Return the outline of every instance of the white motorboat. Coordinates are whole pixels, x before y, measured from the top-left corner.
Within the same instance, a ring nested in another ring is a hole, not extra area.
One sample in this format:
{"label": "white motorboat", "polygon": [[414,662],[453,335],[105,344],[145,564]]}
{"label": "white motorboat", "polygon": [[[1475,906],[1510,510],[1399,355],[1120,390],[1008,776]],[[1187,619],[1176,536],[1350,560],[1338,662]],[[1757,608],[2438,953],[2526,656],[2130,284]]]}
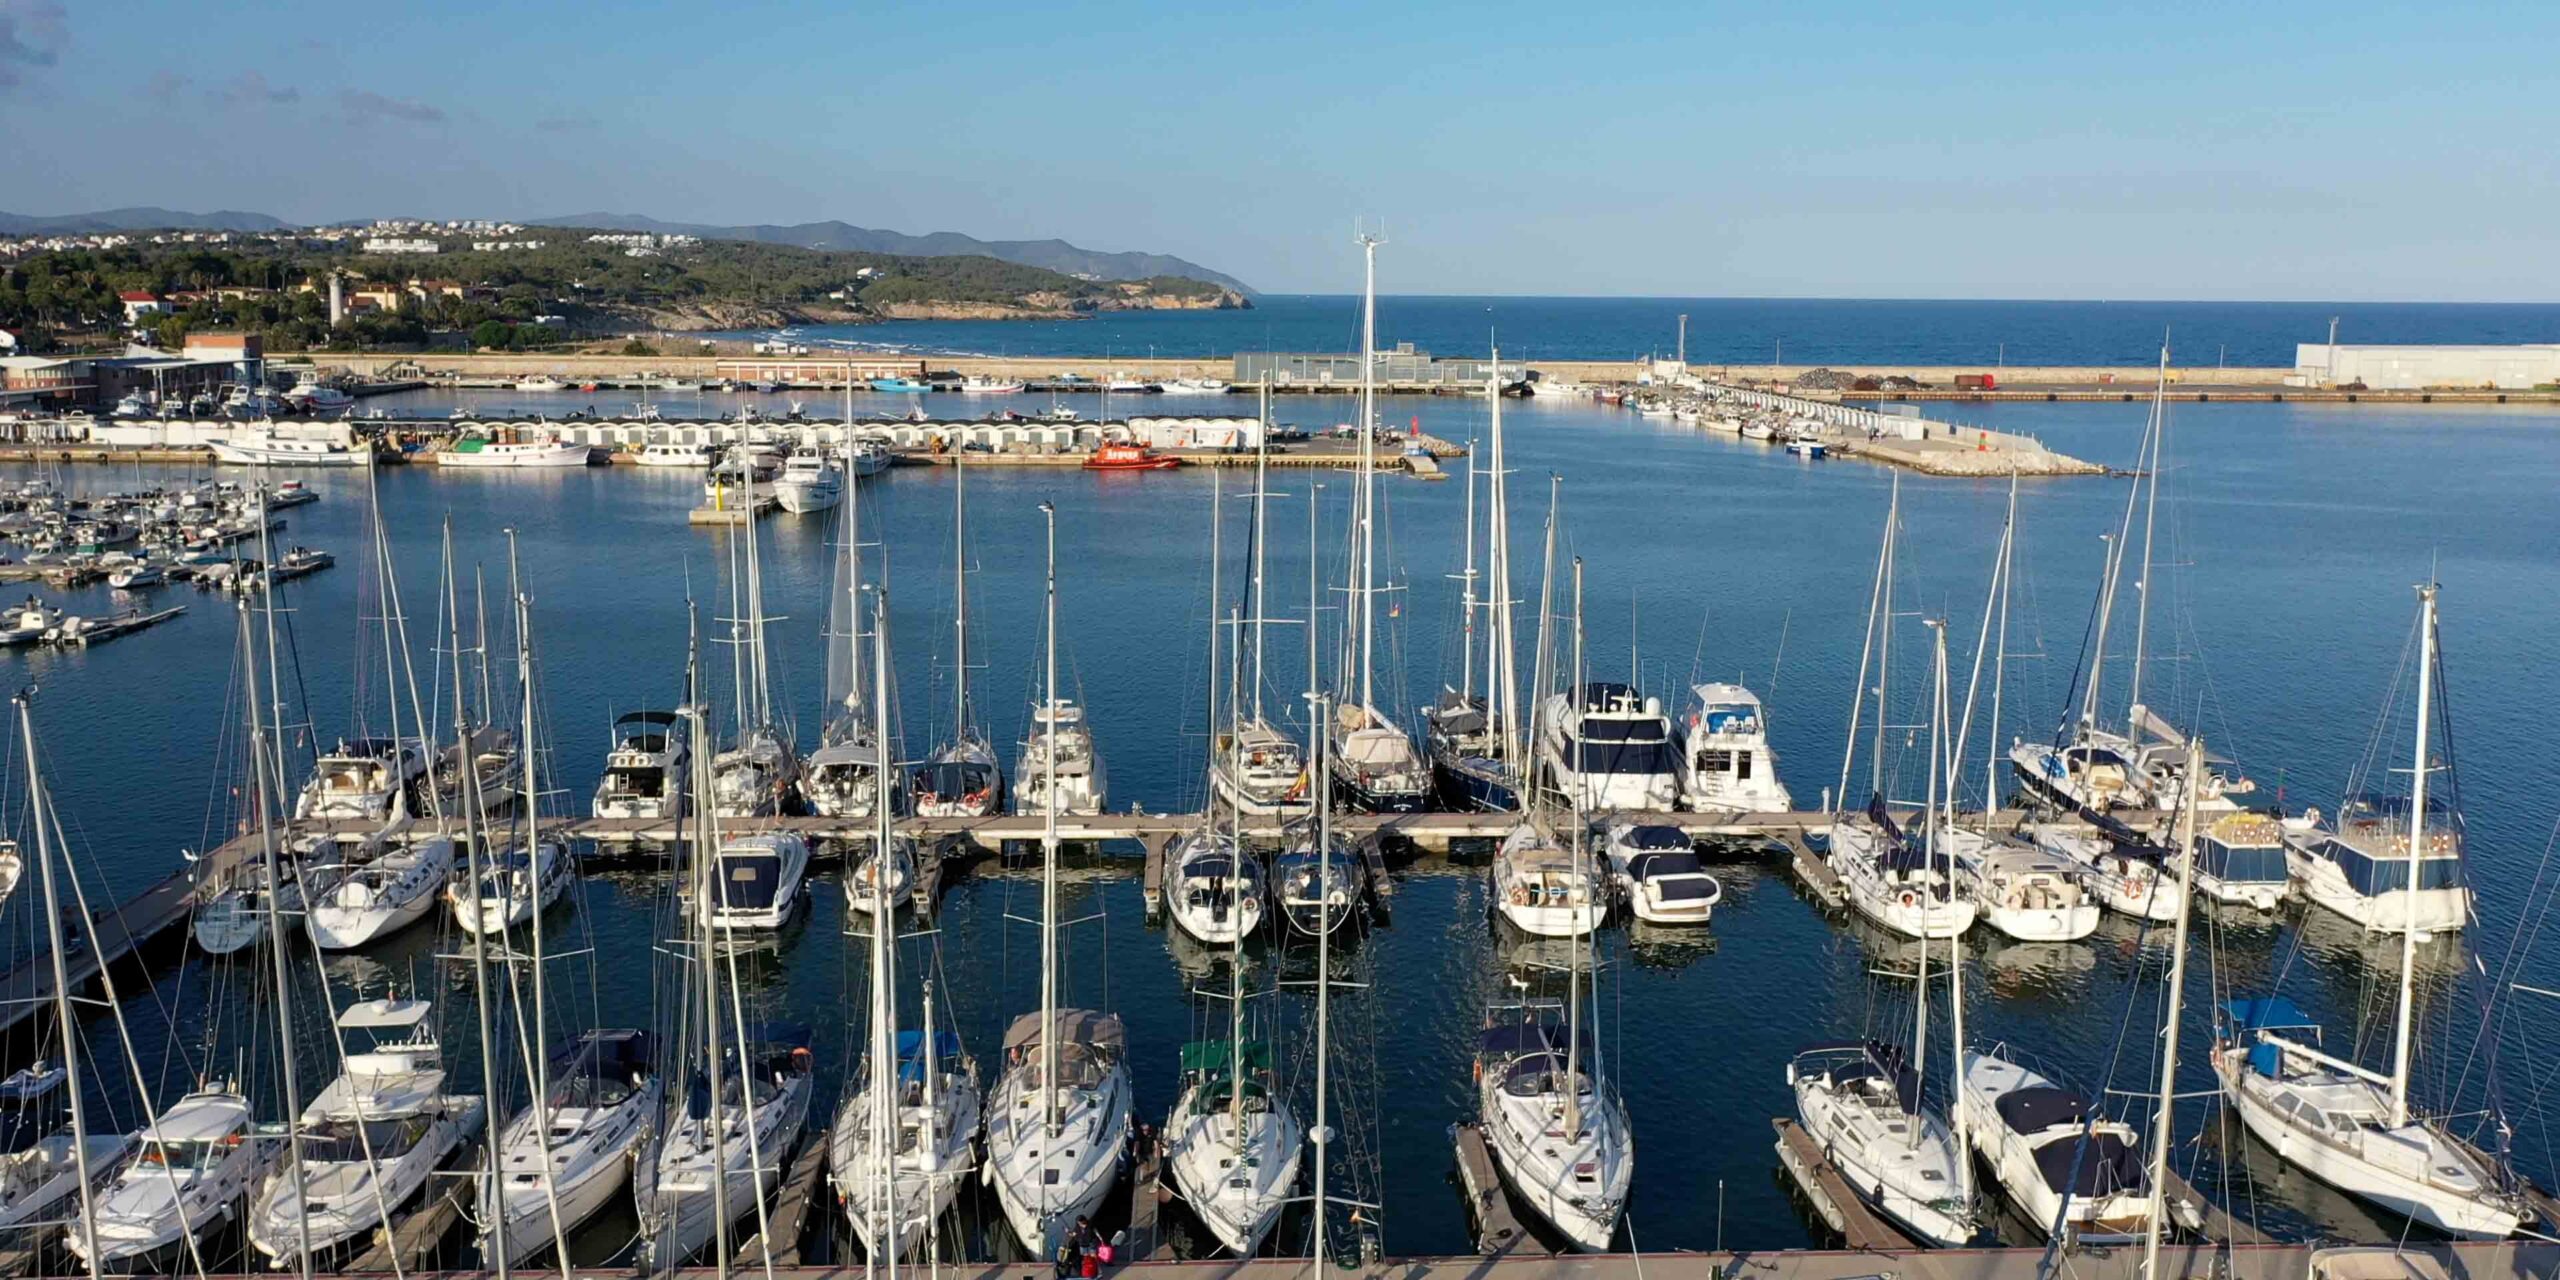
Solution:
{"label": "white motorboat", "polygon": [[513,388],[520,391],[537,392],[556,392],[566,389],[567,384],[560,380],[546,375],[537,375],[516,381]]}
{"label": "white motorboat", "polygon": [[1690,837],[1679,828],[1618,822],[1609,825],[1604,853],[1620,894],[1638,919],[1653,924],[1708,924],[1721,897],[1721,884],[1705,870]]}
{"label": "white motorboat", "polygon": [[981,375],[972,375],[962,380],[955,388],[960,394],[981,394],[998,395],[1023,393],[1027,384],[1018,380],[1007,380]]}
{"label": "white motorboat", "polygon": [[2215,901],[2252,907],[2271,913],[2291,891],[2291,872],[2286,850],[2285,823],[2274,815],[2245,810],[2215,815],[2199,827],[2194,888]]}
{"label": "white motorboat", "polygon": [[515,735],[503,729],[481,724],[467,734],[467,742],[443,747],[432,767],[429,784],[436,790],[435,812],[450,815],[462,813],[466,808],[464,761],[468,759],[484,813],[507,810],[520,798],[522,758]]}
{"label": "white motorboat", "polygon": [[1944,860],[1909,840],[1878,801],[1864,814],[1836,814],[1829,833],[1825,862],[1840,880],[1850,907],[1890,930],[1903,936],[1930,939],[1955,938],[1971,928],[1979,912],[1973,897],[1956,892],[1952,875]]}
{"label": "white motorboat", "polygon": [[796,515],[832,509],[841,502],[846,484],[845,472],[828,452],[820,448],[803,447],[790,454],[773,484],[773,490],[782,509]]}
{"label": "white motorboat", "polygon": [[135,561],[113,571],[108,577],[109,586],[118,590],[135,590],[146,587],[162,585],[166,580],[166,566],[160,562],[146,559]]}
{"label": "white motorboat", "polygon": [[1902,1048],[1875,1040],[1809,1046],[1789,1061],[1786,1074],[1802,1127],[1863,1202],[1928,1246],[1955,1247],[1967,1243],[1976,1230],[1955,1136],[1945,1120],[1922,1104],[1919,1080]]}
{"label": "white motorboat", "polygon": [[[845,881],[845,894],[848,910],[858,914],[871,914],[882,901],[892,911],[909,904],[916,886],[918,858],[916,843],[912,837],[894,836],[888,841],[888,856],[880,857],[874,844],[867,844],[848,859]],[[883,874],[887,877],[885,888],[878,883]]]}
{"label": "white motorboat", "polygon": [[688,745],[681,718],[673,712],[648,710],[624,714],[613,723],[613,742],[595,792],[591,811],[596,818],[663,819],[676,817],[688,758]]}
{"label": "white motorboat", "polygon": [[1183,932],[1204,943],[1223,947],[1258,930],[1266,910],[1267,890],[1260,861],[1231,836],[1206,828],[1183,834],[1165,855],[1165,899],[1168,915]]}
{"label": "white motorboat", "polygon": [[[2424,844],[2414,861],[2410,856],[2411,811],[2406,797],[2365,793],[2350,798],[2333,821],[2323,822],[2315,809],[2284,833],[2290,876],[2310,902],[2348,919],[2371,933],[2392,933],[2413,927],[2422,937],[2458,931],[2468,926],[2472,900],[2463,865],[2463,831],[2460,815],[2438,800],[2424,817]],[[2418,892],[2408,893],[2411,862],[2415,861]]]}
{"label": "white motorboat", "polygon": [[1490,1010],[1475,1055],[1476,1086],[1484,1134],[1502,1177],[1519,1201],[1556,1229],[1578,1251],[1601,1252],[1609,1249],[1631,1185],[1634,1158],[1631,1128],[1623,1102],[1603,1078],[1597,1040],[1585,1030],[1577,1033],[1551,1004]]}
{"label": "white motorboat", "polygon": [[1308,767],[1300,745],[1269,723],[1248,719],[1231,728],[1222,726],[1209,763],[1209,783],[1217,803],[1253,816],[1294,816],[1309,812],[1311,787]]}
{"label": "white motorboat", "polygon": [[1030,734],[1021,747],[1013,776],[1013,802],[1016,813],[1038,813],[1050,803],[1047,791],[1054,776],[1057,811],[1063,815],[1095,815],[1103,812],[1107,803],[1107,777],[1082,706],[1063,699],[1032,709]]}
{"label": "white motorboat", "polygon": [[77,1215],[71,1211],[84,1186],[80,1176],[84,1160],[90,1175],[89,1190],[98,1192],[130,1149],[130,1138],[120,1134],[78,1136],[68,1124],[67,1069],[60,1060],[44,1060],[0,1078],[0,1239],[24,1238],[28,1228],[49,1225]]}
{"label": "white motorboat", "polygon": [[2175,877],[2166,872],[2167,851],[2137,839],[2120,826],[2094,829],[2073,823],[2031,823],[2023,829],[2037,847],[2070,861],[2081,871],[2084,883],[2105,909],[2142,920],[2166,922],[2177,919],[2183,892]]}
{"label": "white motorboat", "polygon": [[1681,808],[1704,812],[1786,812],[1793,809],[1792,797],[1778,776],[1774,753],[1769,746],[1765,713],[1758,695],[1735,683],[1708,683],[1692,686],[1690,704],[1680,719],[1679,800]]}
{"label": "white motorboat", "polygon": [[2091,1096],[2064,1087],[2022,1063],[2002,1045],[1988,1051],[1962,1054],[1956,1094],[1956,1121],[2023,1217],[2049,1233],[2059,1225],[2075,1245],[2137,1244],[2144,1238],[2152,1215],[2150,1180],[2139,1134],[2132,1125],[2101,1113]]}
{"label": "white motorboat", "polygon": [[62,612],[31,594],[23,604],[0,613],[0,647],[19,647],[40,644],[61,622]]}
{"label": "white motorboat", "polygon": [[287,403],[311,415],[342,411],[354,405],[354,397],[338,388],[306,374],[280,396]]}
{"label": "white motorboat", "polygon": [[384,999],[355,1004],[337,1018],[340,1030],[372,1033],[372,1047],[345,1054],[341,1073],[303,1110],[298,1153],[290,1143],[263,1185],[249,1216],[249,1242],[276,1267],[295,1266],[307,1245],[318,1266],[371,1240],[376,1229],[395,1226],[426,1189],[435,1172],[476,1140],[486,1122],[483,1098],[445,1094],[440,1045],[423,1025],[432,1009],[426,1001]]}
{"label": "white motorboat", "polygon": [[232,431],[222,438],[206,440],[218,463],[249,466],[346,467],[367,465],[372,459],[372,451],[325,438],[309,438],[279,435],[274,429],[244,428]]}
{"label": "white motorboat", "polygon": [[731,838],[721,845],[715,861],[715,895],[707,910],[714,937],[748,934],[759,944],[789,923],[799,908],[806,889],[810,855],[807,840],[795,832],[773,832]]}
{"label": "white motorboat", "polygon": [[1541,710],[1537,761],[1545,785],[1584,812],[1670,810],[1680,795],[1679,758],[1670,723],[1657,700],[1643,697],[1632,687],[1621,683],[1591,681],[1573,692],[1548,695]]}
{"label": "white motorboat", "polygon": [[554,1054],[547,1068],[548,1090],[539,1106],[528,1106],[502,1129],[494,1150],[494,1175],[478,1178],[477,1206],[483,1264],[497,1253],[494,1225],[503,1219],[508,1263],[518,1265],[554,1244],[605,1207],[622,1191],[658,1113],[663,1088],[648,1033],[633,1029],[586,1030]]}
{"label": "white motorboat", "polygon": [[706,445],[662,442],[648,444],[639,450],[628,455],[634,463],[643,467],[689,469],[698,471],[711,467],[718,457],[716,447]]}
{"label": "white motorboat", "polygon": [[461,927],[469,934],[500,934],[525,926],[535,914],[552,908],[577,880],[574,862],[566,844],[556,840],[537,840],[529,853],[521,844],[500,850],[484,861],[477,885],[457,882],[447,887],[446,896]]}
{"label": "white motorboat", "polygon": [[894,456],[888,444],[876,439],[862,438],[849,441],[846,447],[846,462],[849,473],[855,479],[865,479],[880,474],[893,464]]}
{"label": "white motorboat", "polygon": [[[260,1132],[247,1099],[234,1090],[216,1089],[186,1094],[131,1139],[135,1156],[118,1170],[95,1202],[97,1263],[103,1271],[131,1271],[157,1264],[176,1264],[190,1234],[200,1240],[214,1235],[242,1209],[249,1193],[263,1182],[284,1147],[281,1136]],[[76,1223],[64,1231],[67,1247],[84,1262],[91,1261],[88,1237]]]}
{"label": "white motorboat", "polygon": [[545,431],[506,427],[493,437],[461,436],[433,454],[439,467],[482,469],[552,469],[585,467],[590,462],[592,451],[588,445],[567,441]]}
{"label": "white motorboat", "polygon": [[1226,395],[1232,390],[1231,384],[1222,380],[1211,378],[1175,378],[1162,383],[1159,390],[1168,395]]}
{"label": "white motorboat", "polygon": [[[1123,1026],[1117,1017],[1073,1007],[1017,1017],[1004,1038],[1005,1069],[987,1104],[988,1154],[982,1168],[1020,1245],[1034,1257],[1054,1258],[1064,1237],[1079,1219],[1094,1215],[1118,1181],[1131,1117],[1131,1086]],[[1053,1040],[1044,1038],[1044,1022],[1054,1024]]]}
{"label": "white motorboat", "polygon": [[1938,835],[1957,884],[1970,893],[1980,919],[2002,934],[2025,942],[2075,941],[2096,932],[2102,912],[2097,899],[2085,888],[2083,867],[2052,853],[1995,836],[1941,824]]}
{"label": "white motorboat", "polygon": [[[733,1044],[725,1050],[718,1099],[710,1098],[707,1083],[687,1105],[672,1112],[653,1152],[644,1150],[633,1172],[633,1193],[640,1220],[641,1257],[650,1270],[665,1271],[683,1265],[716,1239],[722,1203],[735,1224],[759,1220],[764,1200],[779,1185],[804,1130],[811,1099],[813,1061],[803,1028],[775,1029],[750,1040],[743,1059]],[[732,1241],[744,1238],[733,1228]]]}
{"label": "white motorboat", "polygon": [[415,739],[356,738],[343,740],[315,762],[313,773],[297,798],[295,816],[298,820],[357,821],[387,824],[410,815],[411,790],[425,777],[428,762],[422,745]]}
{"label": "white motorboat", "polygon": [[414,924],[431,912],[455,864],[455,846],[448,837],[432,835],[396,843],[378,843],[368,859],[351,859],[326,890],[310,900],[305,925],[313,940],[324,950],[345,950],[366,947]]}
{"label": "white motorboat", "polygon": [[1550,938],[1578,937],[1597,930],[1607,917],[1607,902],[1598,874],[1534,822],[1520,824],[1505,836],[1490,865],[1491,893],[1498,912],[1504,919],[1531,936]]}

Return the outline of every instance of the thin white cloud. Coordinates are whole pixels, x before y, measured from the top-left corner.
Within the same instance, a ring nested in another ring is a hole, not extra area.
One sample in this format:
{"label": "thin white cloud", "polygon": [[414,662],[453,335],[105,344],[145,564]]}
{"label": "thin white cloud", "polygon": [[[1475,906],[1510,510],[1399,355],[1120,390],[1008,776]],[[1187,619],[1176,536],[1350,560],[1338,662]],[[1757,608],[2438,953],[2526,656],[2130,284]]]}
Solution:
{"label": "thin white cloud", "polygon": [[284,105],[299,102],[301,91],[295,87],[271,85],[261,71],[247,68],[212,90],[211,95],[216,102],[230,106]]}
{"label": "thin white cloud", "polygon": [[442,108],[417,101],[393,98],[370,90],[346,89],[339,92],[338,101],[342,110],[353,120],[388,120],[424,124],[442,123],[448,115]]}

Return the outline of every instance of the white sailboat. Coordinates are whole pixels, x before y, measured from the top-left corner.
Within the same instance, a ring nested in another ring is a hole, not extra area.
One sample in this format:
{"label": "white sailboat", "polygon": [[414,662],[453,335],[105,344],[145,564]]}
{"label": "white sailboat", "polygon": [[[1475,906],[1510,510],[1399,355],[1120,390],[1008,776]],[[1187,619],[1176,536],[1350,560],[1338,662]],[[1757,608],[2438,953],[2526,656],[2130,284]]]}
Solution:
{"label": "white sailboat", "polygon": [[[682,1015],[686,1087],[658,1118],[653,1142],[642,1150],[633,1170],[633,1198],[640,1219],[641,1261],[656,1271],[680,1267],[710,1246],[723,1264],[735,1254],[734,1228],[751,1215],[760,1236],[769,1230],[768,1195],[778,1185],[808,1117],[813,1062],[803,1028],[754,1028],[744,1020],[744,999],[723,977],[744,944],[737,936],[739,921],[721,909],[725,854],[714,806],[702,802],[713,789],[709,762],[696,755],[689,843],[693,849],[686,973]],[[706,711],[698,702],[684,708],[692,736],[702,737]]]}
{"label": "white sailboat", "polygon": [[2415,1054],[2417,949],[2431,904],[2426,873],[2437,848],[2433,824],[2452,812],[2430,808],[2430,776],[2446,768],[2430,752],[2437,670],[2437,586],[2420,586],[2420,648],[2409,794],[2389,826],[2377,819],[2368,848],[2400,858],[2385,901],[2399,911],[2400,953],[2390,1071],[2375,1071],[2319,1045],[2319,1027],[2283,997],[2229,1000],[2218,1028],[2213,1062],[2224,1095],[2253,1136],[2315,1178],[2431,1229],[2459,1237],[2504,1239],[2522,1224],[2525,1208],[2513,1175],[2501,1162],[2454,1132],[2448,1119],[2423,1115],[2410,1094]]}
{"label": "white sailboat", "polygon": [[[1458,688],[1446,688],[1422,713],[1440,803],[1458,810],[1507,811],[1522,807],[1526,743],[1520,731],[1509,536],[1509,515],[1499,349],[1492,348],[1486,391],[1490,415],[1486,484],[1486,589],[1480,599],[1475,556],[1475,459],[1469,451],[1460,624],[1461,661]],[[1478,614],[1484,618],[1483,693],[1476,691]]]}
{"label": "white sailboat", "polygon": [[[1077,1219],[1090,1215],[1118,1181],[1132,1108],[1125,1030],[1116,1015],[1058,1006],[1057,790],[1042,812],[1041,1008],[1014,1021],[1004,1038],[1004,1071],[987,1103],[988,1155],[982,1168],[1021,1246],[1034,1258],[1051,1259]],[[1045,691],[1054,698],[1056,675],[1055,507],[1043,503],[1051,540]]]}
{"label": "white sailboat", "polygon": [[[863,652],[864,620],[860,492],[856,488],[842,504],[836,532],[841,550],[830,600],[826,674],[830,713],[818,749],[805,760],[802,790],[811,810],[825,817],[868,818],[882,807],[884,783],[893,777],[884,734],[885,717],[874,718],[873,703],[887,704],[889,688],[870,689]],[[875,650],[884,652],[889,644],[884,614],[873,625],[869,638]],[[887,797],[894,810],[895,795]]]}
{"label": "white sailboat", "polygon": [[455,843],[442,833],[412,837],[381,837],[351,855],[323,891],[310,899],[304,923],[312,939],[324,950],[351,950],[370,946],[416,924],[432,913],[455,864]]}
{"label": "white sailboat", "polygon": [[[1227,932],[1230,1017],[1226,1038],[1188,1042],[1181,1049],[1181,1091],[1164,1127],[1167,1143],[1166,1164],[1176,1189],[1224,1249],[1239,1257],[1252,1257],[1295,1191],[1304,1134],[1275,1077],[1270,1043],[1246,1036],[1244,929],[1230,927]],[[1260,886],[1236,874],[1225,878],[1228,919],[1242,920],[1247,890],[1259,894]]]}
{"label": "white sailboat", "polygon": [[[982,1098],[976,1063],[965,1052],[957,1033],[936,1028],[931,983],[924,984],[922,1030],[912,1033],[898,1027],[894,896],[876,872],[867,882],[848,885],[849,904],[867,915],[870,958],[869,1048],[830,1132],[829,1169],[850,1226],[872,1261],[903,1258],[922,1245],[931,1250],[935,1226],[976,1169]],[[874,848],[891,848],[900,840],[885,807],[874,812]],[[874,683],[885,689],[889,676],[884,649],[874,648]],[[874,704],[874,732],[885,741],[889,730],[884,699]],[[885,592],[874,601],[874,632],[886,633]],[[902,859],[874,856],[867,860],[873,869]]]}
{"label": "white sailboat", "polygon": [[[1235,662],[1231,712],[1221,719],[1213,706],[1208,782],[1213,801],[1253,816],[1295,816],[1309,811],[1313,783],[1302,748],[1264,708],[1266,629],[1271,620],[1266,590],[1267,508],[1269,497],[1269,393],[1262,391],[1245,586],[1249,628],[1233,637],[1240,659],[1249,636],[1251,660]],[[1213,471],[1211,555],[1212,674],[1217,673],[1220,540],[1222,533],[1222,472]],[[1313,488],[1309,492],[1309,568],[1311,608],[1316,590],[1316,502]],[[1308,657],[1311,680],[1316,660],[1316,627],[1308,622]]]}
{"label": "white sailboat", "polygon": [[[913,771],[908,789],[914,814],[921,817],[983,817],[1003,812],[1006,796],[1006,776],[993,748],[975,722],[969,691],[971,656],[969,646],[966,521],[963,466],[954,465],[954,735]],[[1055,699],[1054,686],[1048,696]]]}
{"label": "white sailboat", "polygon": [[1330,785],[1344,806],[1357,813],[1396,813],[1420,811],[1430,805],[1431,773],[1406,732],[1380,711],[1374,688],[1376,597],[1381,593],[1376,574],[1375,250],[1379,239],[1362,234],[1359,240],[1365,260],[1359,431],[1362,462],[1356,474],[1356,512],[1353,523],[1352,594],[1356,601],[1347,618],[1350,634],[1345,637],[1346,674],[1341,686],[1356,693],[1336,705],[1336,741]]}
{"label": "white sailboat", "polygon": [[[737,530],[732,547],[739,576],[733,579],[733,608],[743,608],[731,618],[732,673],[739,728],[730,745],[713,759],[711,807],[722,818],[764,817],[788,811],[796,800],[803,765],[786,726],[781,722],[772,699],[763,600],[758,527],[752,522]],[[749,510],[753,505],[753,477],[745,480]]]}
{"label": "white sailboat", "polygon": [[610,1028],[582,1031],[543,1062],[535,1083],[538,1103],[528,1106],[502,1129],[494,1150],[495,1175],[480,1180],[477,1206],[484,1261],[495,1253],[498,1232],[489,1225],[502,1221],[510,1265],[565,1243],[567,1235],[606,1207],[622,1191],[660,1109],[663,1081],[656,1071],[651,1036],[638,1029]]}

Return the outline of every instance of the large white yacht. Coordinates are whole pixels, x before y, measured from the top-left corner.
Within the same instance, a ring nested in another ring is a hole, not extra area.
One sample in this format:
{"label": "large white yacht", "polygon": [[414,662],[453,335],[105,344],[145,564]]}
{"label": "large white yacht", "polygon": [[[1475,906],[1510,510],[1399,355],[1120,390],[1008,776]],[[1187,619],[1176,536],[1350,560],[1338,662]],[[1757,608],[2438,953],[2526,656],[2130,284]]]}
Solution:
{"label": "large white yacht", "polygon": [[385,824],[409,816],[413,789],[424,781],[428,768],[427,752],[416,739],[355,738],[343,740],[315,762],[312,774],[297,799],[295,817],[300,820],[361,821]]}
{"label": "large white yacht", "polygon": [[647,710],[624,714],[613,723],[613,741],[593,798],[592,813],[597,818],[668,819],[676,816],[688,759],[688,741],[681,718],[675,712]]}
{"label": "large white yacht", "polygon": [[1579,811],[1659,811],[1673,809],[1680,795],[1678,750],[1672,740],[1672,728],[1657,699],[1644,698],[1629,684],[1591,681],[1572,692],[1549,695],[1539,718],[1538,764],[1546,786],[1566,796]]}
{"label": "large white yacht", "polygon": [[1083,708],[1073,701],[1061,699],[1032,709],[1032,730],[1020,749],[1012,779],[1014,812],[1025,814],[1042,813],[1050,803],[1047,789],[1054,775],[1057,812],[1063,815],[1097,815],[1107,806],[1107,776]]}
{"label": "large white yacht", "polygon": [[1701,812],[1785,812],[1792,809],[1792,796],[1778,778],[1775,756],[1768,744],[1766,716],[1759,696],[1738,684],[1711,683],[1692,686],[1690,703],[1680,719],[1680,807]]}
{"label": "large white yacht", "polygon": [[[95,1200],[97,1262],[103,1271],[133,1271],[155,1264],[178,1264],[190,1232],[201,1241],[231,1222],[281,1153],[283,1138],[259,1131],[247,1098],[229,1089],[211,1089],[185,1095],[134,1136],[135,1157],[119,1169]],[[66,1231],[66,1243],[76,1257],[90,1261],[88,1239],[76,1225]]]}
{"label": "large white yacht", "polygon": [[2086,1245],[2127,1244],[2142,1240],[2152,1212],[2150,1181],[2138,1132],[2123,1120],[2101,1114],[2090,1096],[2064,1087],[2028,1066],[2003,1045],[1984,1052],[1962,1054],[1956,1096],[1957,1123],[2026,1219],[2049,1232],[2058,1225],[2067,1230],[2070,1242]]}
{"label": "large white yacht", "polygon": [[773,485],[773,491],[783,510],[796,514],[814,513],[834,508],[842,500],[847,477],[833,456],[822,448],[803,446],[789,455]]}

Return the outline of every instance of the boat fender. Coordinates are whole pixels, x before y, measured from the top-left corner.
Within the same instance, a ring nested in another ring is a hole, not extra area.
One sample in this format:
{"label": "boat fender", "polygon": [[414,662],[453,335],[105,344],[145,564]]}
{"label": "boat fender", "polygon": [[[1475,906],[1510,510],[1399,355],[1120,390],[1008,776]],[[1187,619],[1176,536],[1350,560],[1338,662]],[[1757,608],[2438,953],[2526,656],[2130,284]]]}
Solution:
{"label": "boat fender", "polygon": [[1900,905],[1907,909],[1917,905],[1917,894],[1907,890],[1901,894]]}

